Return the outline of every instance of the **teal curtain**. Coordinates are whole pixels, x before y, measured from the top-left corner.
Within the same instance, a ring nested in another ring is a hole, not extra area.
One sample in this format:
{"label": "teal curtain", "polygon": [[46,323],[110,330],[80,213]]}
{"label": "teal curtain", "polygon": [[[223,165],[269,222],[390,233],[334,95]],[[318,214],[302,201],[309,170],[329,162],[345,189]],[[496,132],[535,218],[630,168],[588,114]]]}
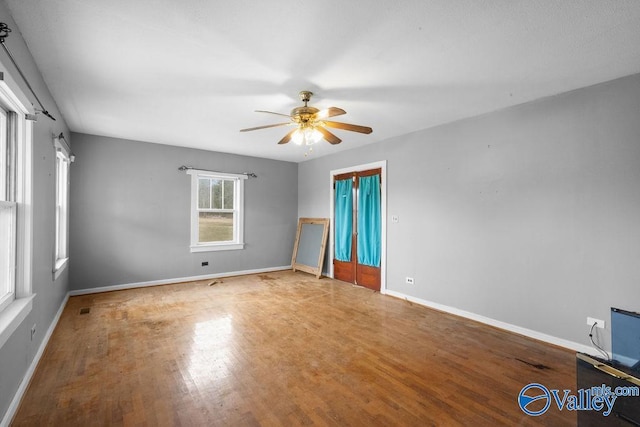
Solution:
{"label": "teal curtain", "polygon": [[358,216],[357,226],[358,230],[357,243],[357,253],[358,263],[369,266],[380,267],[381,241],[381,214],[380,191],[380,175],[361,177],[359,181]]}
{"label": "teal curtain", "polygon": [[339,261],[350,262],[352,249],[353,207],[353,182],[351,178],[348,179],[335,181],[335,216],[334,220],[335,236],[335,258]]}

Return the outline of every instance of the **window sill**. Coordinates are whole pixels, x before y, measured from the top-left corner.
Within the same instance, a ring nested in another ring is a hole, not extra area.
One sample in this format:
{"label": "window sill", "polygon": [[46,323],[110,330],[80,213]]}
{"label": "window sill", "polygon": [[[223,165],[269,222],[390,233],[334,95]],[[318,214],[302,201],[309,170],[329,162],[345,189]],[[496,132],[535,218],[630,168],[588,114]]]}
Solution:
{"label": "window sill", "polygon": [[30,312],[32,309],[32,302],[35,294],[29,295],[31,296],[16,299],[0,313],[0,348],[2,348],[7,341]]}
{"label": "window sill", "polygon": [[60,275],[66,268],[68,264],[69,259],[68,257],[63,259],[58,259],[55,264],[53,272],[53,280],[56,280]]}
{"label": "window sill", "polygon": [[190,247],[190,253],[203,252],[219,251],[232,250],[239,250],[244,249],[244,243],[234,243],[230,244],[226,244],[204,245],[196,245]]}

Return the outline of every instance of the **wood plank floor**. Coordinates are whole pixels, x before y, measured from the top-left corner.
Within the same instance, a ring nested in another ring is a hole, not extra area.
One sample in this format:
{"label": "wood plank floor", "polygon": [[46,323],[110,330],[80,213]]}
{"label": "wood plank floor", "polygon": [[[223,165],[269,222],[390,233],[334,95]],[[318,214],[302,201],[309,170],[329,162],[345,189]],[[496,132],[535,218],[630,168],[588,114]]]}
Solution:
{"label": "wood plank floor", "polygon": [[[13,421],[13,426],[62,426],[121,425],[133,426],[286,425],[445,425],[486,426],[507,425],[576,425],[575,413],[552,408],[542,416],[531,419],[517,405],[518,392],[528,383],[537,382],[552,388],[576,390],[575,353],[365,289],[326,278],[318,280],[306,273],[283,272],[226,278],[211,286],[205,281],[71,297],[56,328]],[[80,314],[82,308],[90,308],[90,313]]]}

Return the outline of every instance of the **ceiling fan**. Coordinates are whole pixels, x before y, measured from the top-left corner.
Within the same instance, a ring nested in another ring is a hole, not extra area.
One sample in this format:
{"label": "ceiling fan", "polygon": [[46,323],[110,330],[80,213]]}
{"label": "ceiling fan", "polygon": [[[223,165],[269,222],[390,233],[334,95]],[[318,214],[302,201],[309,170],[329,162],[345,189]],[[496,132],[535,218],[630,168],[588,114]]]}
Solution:
{"label": "ceiling fan", "polygon": [[332,128],[357,132],[367,134],[372,133],[372,128],[363,126],[327,120],[325,119],[345,114],[345,110],[335,107],[331,107],[321,110],[307,105],[313,93],[309,91],[301,91],[299,94],[301,101],[304,102],[304,106],[294,108],[289,115],[261,110],[255,110],[258,112],[278,115],[290,118],[288,122],[274,124],[249,128],[239,130],[243,132],[282,126],[295,126],[295,128],[286,134],[277,144],[285,144],[291,141],[299,145],[311,145],[317,143],[323,138],[331,144],[339,144],[342,140],[325,128]]}

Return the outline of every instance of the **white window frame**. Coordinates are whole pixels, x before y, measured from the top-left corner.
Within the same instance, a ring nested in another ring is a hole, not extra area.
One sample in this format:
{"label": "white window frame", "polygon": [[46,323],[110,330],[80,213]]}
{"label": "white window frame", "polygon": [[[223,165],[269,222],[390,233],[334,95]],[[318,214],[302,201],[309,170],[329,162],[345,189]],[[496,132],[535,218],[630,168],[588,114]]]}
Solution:
{"label": "white window frame", "polygon": [[5,111],[12,111],[12,133],[15,143],[14,173],[11,178],[13,182],[9,201],[4,201],[3,206],[12,205],[11,209],[15,211],[15,225],[14,230],[16,239],[15,254],[14,292],[9,303],[5,303],[4,307],[0,310],[0,349],[32,310],[34,294],[32,290],[32,227],[32,189],[33,123],[32,118],[35,112],[29,100],[0,63],[0,103]]}
{"label": "white window frame", "polygon": [[[190,252],[203,252],[229,250],[239,250],[244,248],[244,182],[247,178],[247,175],[222,173],[193,169],[188,169],[187,174],[191,175],[191,218],[190,241]],[[232,210],[220,210],[234,213],[234,237],[233,241],[217,242],[199,243],[199,214],[200,210],[198,204],[198,187],[200,178],[230,180],[234,180],[234,206]]]}
{"label": "white window frame", "polygon": [[[6,110],[0,105],[0,134],[2,137],[0,140],[0,160],[3,159],[8,160],[9,141],[5,141],[8,135],[7,134],[9,117]],[[9,167],[8,162],[4,163],[0,162],[0,200],[5,201],[9,199],[8,195],[5,193],[9,190],[8,179],[7,167]]]}
{"label": "white window frame", "polygon": [[55,238],[53,275],[55,281],[68,265],[69,257],[68,253],[69,248],[69,175],[70,165],[72,161],[70,150],[64,139],[57,137],[54,140],[54,147],[56,151],[55,168],[55,184],[56,188],[55,211]]}

